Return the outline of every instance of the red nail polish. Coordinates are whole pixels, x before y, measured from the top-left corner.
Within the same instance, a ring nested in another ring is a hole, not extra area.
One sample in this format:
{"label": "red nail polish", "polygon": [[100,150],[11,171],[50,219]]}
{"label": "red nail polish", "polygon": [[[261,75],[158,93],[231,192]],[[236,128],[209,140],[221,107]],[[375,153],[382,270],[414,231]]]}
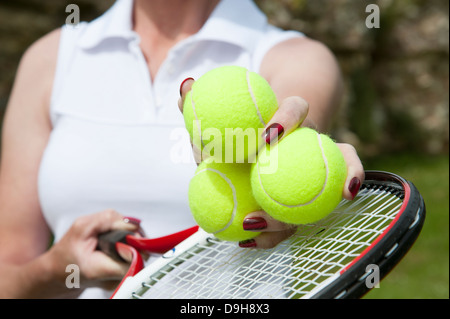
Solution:
{"label": "red nail polish", "polygon": [[264,134],[264,138],[267,144],[270,144],[277,141],[279,138],[284,132],[284,128],[281,124],[277,123],[273,123],[266,129]]}
{"label": "red nail polish", "polygon": [[239,242],[239,247],[244,248],[252,248],[256,247],[256,241],[253,239],[248,239],[250,240],[246,240]]}
{"label": "red nail polish", "polygon": [[256,217],[252,218],[248,218],[244,219],[243,224],[243,229],[246,230],[250,231],[253,230],[262,230],[266,228],[267,228],[267,224],[266,220],[260,217]]}
{"label": "red nail polish", "polygon": [[136,225],[140,225],[141,221],[140,219],[132,217],[124,217],[123,220],[125,223],[128,223]]}
{"label": "red nail polish", "polygon": [[185,81],[184,79],[180,85],[180,90],[179,88],[180,94],[181,97],[182,95],[182,88],[185,82],[189,80],[195,80],[191,77],[186,78]]}
{"label": "red nail polish", "polygon": [[360,188],[361,184],[359,178],[355,177],[350,181],[348,188],[352,196],[352,199],[354,199],[358,192]]}

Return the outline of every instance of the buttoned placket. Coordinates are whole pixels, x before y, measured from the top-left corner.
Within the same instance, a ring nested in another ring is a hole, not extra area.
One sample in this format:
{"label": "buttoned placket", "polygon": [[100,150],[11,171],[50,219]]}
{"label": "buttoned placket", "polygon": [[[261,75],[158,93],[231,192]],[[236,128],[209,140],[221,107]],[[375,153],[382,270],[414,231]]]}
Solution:
{"label": "buttoned placket", "polygon": [[153,122],[156,118],[156,114],[155,109],[150,106],[157,104],[154,87],[148,67],[148,66],[142,51],[139,45],[140,43],[140,37],[136,34],[134,38],[129,42],[129,48],[130,52],[134,55],[137,60],[137,65],[138,71],[142,79],[142,82],[138,84],[142,91],[142,102],[145,108],[145,114],[142,120],[145,122]]}
{"label": "buttoned placket", "polygon": [[[174,49],[178,46],[176,45],[175,47],[169,50],[167,56],[162,63],[154,80],[155,92],[166,92],[169,88],[171,83],[176,80],[177,74],[178,69],[179,71],[179,66],[178,62],[179,58],[179,51]],[[164,101],[162,96],[156,96],[158,110],[161,109],[166,101]]]}
{"label": "buttoned placket", "polygon": [[167,86],[173,79],[172,77],[176,70],[176,67],[174,63],[174,59],[173,54],[169,51],[168,55],[161,65],[156,76],[154,80],[154,89],[156,102],[156,106],[157,112],[163,107],[165,102],[163,96],[164,96],[163,92],[167,91]]}

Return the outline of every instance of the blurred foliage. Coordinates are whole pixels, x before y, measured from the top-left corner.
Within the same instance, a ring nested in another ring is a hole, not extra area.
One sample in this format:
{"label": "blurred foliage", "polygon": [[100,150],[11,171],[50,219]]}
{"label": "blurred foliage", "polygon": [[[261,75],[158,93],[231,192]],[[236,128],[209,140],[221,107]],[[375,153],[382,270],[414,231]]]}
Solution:
{"label": "blurred foliage", "polygon": [[[448,16],[449,2],[444,0],[304,0],[256,0],[257,4],[267,13],[271,22],[285,29],[295,29],[303,32],[308,36],[323,42],[329,46],[336,55],[343,71],[346,87],[346,95],[333,132],[337,139],[353,144],[363,156],[374,156],[384,153],[395,153],[408,150],[428,154],[448,154],[449,127],[448,116],[449,103],[448,88],[449,29]],[[365,11],[368,4],[377,4],[380,10],[380,28],[368,29],[365,23],[370,13]]]}

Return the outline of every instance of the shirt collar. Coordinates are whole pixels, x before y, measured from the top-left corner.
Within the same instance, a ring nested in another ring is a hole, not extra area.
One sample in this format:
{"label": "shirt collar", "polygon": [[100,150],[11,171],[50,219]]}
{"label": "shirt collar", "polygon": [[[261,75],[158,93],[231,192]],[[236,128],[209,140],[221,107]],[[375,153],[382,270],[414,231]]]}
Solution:
{"label": "shirt collar", "polygon": [[[205,24],[198,33],[189,38],[188,41],[220,41],[234,44],[248,50],[252,50],[258,38],[259,32],[267,24],[267,20],[265,16],[251,0],[221,0],[214,10]],[[118,0],[105,14],[91,22],[82,35],[79,43],[82,48],[87,49],[92,48],[98,45],[104,40],[110,38],[121,38],[125,40],[129,40],[139,38],[132,28],[132,20],[133,0]]]}
{"label": "shirt collar", "polygon": [[230,43],[251,51],[257,42],[262,30],[267,23],[266,17],[251,0],[222,0],[216,7],[207,21],[197,34],[193,36],[193,40],[220,41]]}
{"label": "shirt collar", "polygon": [[133,39],[137,38],[137,34],[132,30],[132,20],[133,0],[117,0],[111,8],[98,18],[89,23],[88,27],[85,30],[81,37],[79,44],[83,49],[89,49],[99,45],[104,40],[110,38],[121,38],[125,40]]}

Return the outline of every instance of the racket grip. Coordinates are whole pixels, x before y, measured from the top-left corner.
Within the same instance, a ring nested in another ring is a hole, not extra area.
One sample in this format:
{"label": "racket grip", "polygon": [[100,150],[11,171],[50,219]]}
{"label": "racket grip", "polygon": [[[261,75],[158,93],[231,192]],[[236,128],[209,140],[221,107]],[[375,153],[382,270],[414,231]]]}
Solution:
{"label": "racket grip", "polygon": [[125,244],[127,243],[126,238],[127,235],[132,235],[133,233],[129,231],[121,230],[113,230],[99,235],[97,249],[105,253],[112,258],[118,261],[125,261],[118,253],[116,247],[116,243],[120,242]]}

